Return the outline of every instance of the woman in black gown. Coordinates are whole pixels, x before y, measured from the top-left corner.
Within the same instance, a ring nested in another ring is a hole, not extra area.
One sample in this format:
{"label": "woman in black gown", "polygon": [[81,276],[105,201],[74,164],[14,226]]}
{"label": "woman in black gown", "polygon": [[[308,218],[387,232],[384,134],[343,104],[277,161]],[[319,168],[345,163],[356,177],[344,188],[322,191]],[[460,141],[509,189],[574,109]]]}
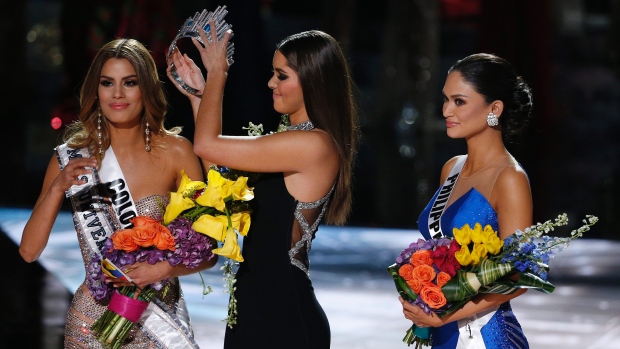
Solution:
{"label": "woman in black gown", "polygon": [[[223,166],[262,174],[255,186],[251,228],[243,244],[243,261],[238,271],[235,295],[237,299],[237,323],[226,331],[225,348],[328,348],[330,344],[329,322],[315,296],[309,274],[308,254],[319,223],[343,224],[350,210],[351,202],[351,172],[357,133],[355,106],[352,100],[352,83],[345,58],[337,42],[329,35],[319,31],[309,31],[290,36],[278,44],[273,59],[273,75],[267,84],[272,90],[275,110],[290,117],[291,126],[284,132],[258,137],[233,137],[221,135],[222,97],[229,67],[225,55],[230,32],[220,42],[214,35],[210,44],[202,31],[205,48],[195,42],[208,73],[201,100],[187,94],[195,108],[198,104],[194,150],[201,158]],[[201,85],[203,78],[195,75],[199,70],[190,59],[177,52],[173,57],[177,72],[190,84]]]}

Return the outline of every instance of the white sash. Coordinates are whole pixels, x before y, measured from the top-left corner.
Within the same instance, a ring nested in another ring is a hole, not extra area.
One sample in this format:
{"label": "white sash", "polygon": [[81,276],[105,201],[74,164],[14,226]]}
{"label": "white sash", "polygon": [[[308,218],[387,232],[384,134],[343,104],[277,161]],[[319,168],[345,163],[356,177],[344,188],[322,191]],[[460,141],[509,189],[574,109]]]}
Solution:
{"label": "white sash", "polygon": [[459,157],[441,188],[431,207],[428,219],[428,228],[431,238],[439,238],[444,236],[441,226],[441,219],[448,201],[452,193],[454,187],[457,181],[466,159],[467,159],[467,155]]}
{"label": "white sash", "polygon": [[[99,171],[95,169],[90,173],[80,176],[80,180],[86,180],[85,184],[70,187],[65,195],[72,200],[74,224],[76,229],[87,241],[92,253],[100,255],[105,241],[117,230],[132,227],[130,219],[137,216],[137,210],[120,166],[111,147],[106,152]],[[176,310],[176,314],[158,299],[151,302],[141,318],[142,330],[162,349],[177,349],[198,348],[193,336],[185,303],[183,297],[179,293],[179,303]],[[55,149],[61,170],[65,167],[70,159],[83,157],[92,157],[90,148],[73,149],[64,144]],[[115,217],[111,216],[110,211],[114,211]]]}

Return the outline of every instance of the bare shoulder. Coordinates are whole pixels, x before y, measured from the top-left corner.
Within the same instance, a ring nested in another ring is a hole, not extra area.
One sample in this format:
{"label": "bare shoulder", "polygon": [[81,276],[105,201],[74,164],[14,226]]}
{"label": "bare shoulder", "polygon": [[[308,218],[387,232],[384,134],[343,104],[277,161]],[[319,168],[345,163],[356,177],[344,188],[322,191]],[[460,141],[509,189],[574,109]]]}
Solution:
{"label": "bare shoulder", "polygon": [[499,175],[496,181],[495,190],[502,194],[514,194],[515,192],[524,191],[530,194],[530,186],[528,177],[526,173],[516,161],[512,159],[513,164],[511,166],[507,166]]}
{"label": "bare shoulder", "polygon": [[514,163],[502,170],[497,179],[491,197],[492,205],[497,212],[500,232],[500,237],[504,238],[519,229],[524,229],[532,224],[533,206],[531,191],[528,177],[524,170],[518,164],[514,159],[510,160]]}
{"label": "bare shoulder", "polygon": [[441,173],[440,181],[440,185],[444,183],[444,182],[448,176],[448,175],[456,163],[456,161],[463,155],[459,155],[450,159],[443,165]]}
{"label": "bare shoulder", "polygon": [[189,151],[193,154],[192,147],[192,143],[186,138],[180,135],[164,135],[163,138],[166,149],[175,152],[185,152]]}
{"label": "bare shoulder", "polygon": [[303,154],[306,162],[309,164],[315,161],[323,162],[333,156],[338,154],[335,141],[331,138],[329,134],[322,130],[315,129],[312,131],[290,131],[277,134],[284,136],[289,140],[288,145],[289,151],[297,155]]}
{"label": "bare shoulder", "polygon": [[177,135],[166,135],[164,138],[165,146],[164,150],[166,154],[166,157],[172,165],[171,168],[177,177],[181,170],[184,170],[188,176],[193,179],[202,178],[203,175],[200,166],[199,160],[197,156],[193,151],[193,146],[191,142],[183,136]]}

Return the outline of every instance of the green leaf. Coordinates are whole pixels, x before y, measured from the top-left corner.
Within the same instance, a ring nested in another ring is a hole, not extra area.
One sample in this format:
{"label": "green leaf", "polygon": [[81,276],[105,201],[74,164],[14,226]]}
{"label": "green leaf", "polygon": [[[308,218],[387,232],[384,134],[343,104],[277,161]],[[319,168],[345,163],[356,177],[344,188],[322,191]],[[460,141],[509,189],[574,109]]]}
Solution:
{"label": "green leaf", "polygon": [[398,273],[399,266],[396,264],[391,264],[387,269],[388,273],[393,277],[397,291],[403,299],[407,299],[413,301],[417,299],[417,296],[411,289],[404,279]]}

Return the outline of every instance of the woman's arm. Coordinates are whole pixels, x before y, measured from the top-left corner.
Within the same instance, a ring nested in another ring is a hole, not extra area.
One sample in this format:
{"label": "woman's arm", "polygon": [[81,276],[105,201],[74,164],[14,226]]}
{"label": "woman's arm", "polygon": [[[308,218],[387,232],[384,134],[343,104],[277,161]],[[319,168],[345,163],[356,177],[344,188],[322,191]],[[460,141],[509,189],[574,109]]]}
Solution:
{"label": "woman's arm", "polygon": [[55,156],[53,156],[48,166],[45,176],[41,193],[30,217],[24,229],[19,249],[19,253],[26,262],[32,262],[38,259],[47,244],[54,223],[56,219],[62,203],[65,197],[65,192],[73,185],[85,184],[85,181],[75,179],[81,175],[93,172],[90,168],[95,168],[97,164],[95,158],[80,158],[70,160],[66,167],[61,171]]}
{"label": "woman's arm", "polygon": [[237,169],[256,172],[305,172],[312,169],[316,169],[318,165],[338,158],[334,143],[325,132],[318,130],[312,132],[292,131],[259,137],[236,137],[222,136],[222,104],[225,84],[227,79],[229,65],[226,59],[226,53],[230,32],[225,34],[222,40],[218,41],[212,30],[212,43],[208,43],[205,31],[200,31],[203,41],[208,44],[203,48],[201,44],[194,40],[195,45],[199,51],[204,65],[207,70],[207,75],[205,88],[197,115],[194,142],[194,152],[201,158],[217,164]]}
{"label": "woman's arm", "polygon": [[406,318],[414,322],[419,327],[439,327],[445,324],[465,318],[491,308],[496,307],[526,292],[526,289],[519,289],[514,293],[509,295],[497,294],[482,294],[474,297],[460,309],[440,319],[435,313],[426,314],[419,306],[413,305],[399,297],[400,302],[403,306],[403,312]]}
{"label": "woman's arm", "polygon": [[[192,274],[212,267],[218,262],[218,255],[214,255],[214,257],[207,261],[204,261],[195,268],[191,269],[182,264],[171,266],[168,261],[165,260],[152,265],[145,262],[136,263],[130,266],[126,274],[131,277],[133,282],[141,288],[166,279]],[[115,287],[130,286],[134,283],[113,278],[106,276],[105,279],[107,283],[112,283]]]}

